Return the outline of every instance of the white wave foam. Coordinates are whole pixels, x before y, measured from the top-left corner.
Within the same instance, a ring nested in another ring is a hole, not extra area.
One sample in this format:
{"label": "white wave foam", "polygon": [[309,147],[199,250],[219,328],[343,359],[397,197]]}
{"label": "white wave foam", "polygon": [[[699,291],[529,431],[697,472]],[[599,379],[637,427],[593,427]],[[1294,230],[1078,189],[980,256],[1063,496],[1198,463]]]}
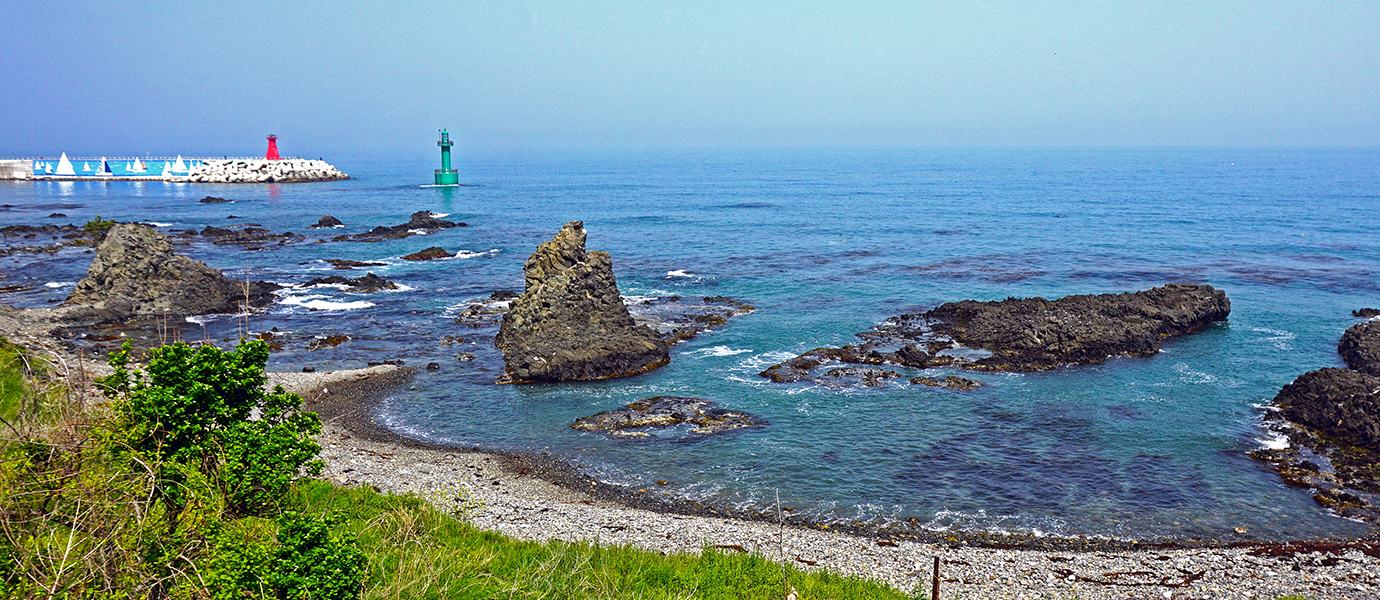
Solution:
{"label": "white wave foam", "polygon": [[444,213],[430,212],[429,210],[429,214],[434,218],[440,219],[445,217],[450,216],[451,213]]}
{"label": "white wave foam", "polygon": [[1289,448],[1291,445],[1289,438],[1281,432],[1273,431],[1267,431],[1268,437],[1255,437],[1255,441],[1259,443],[1263,449],[1272,450],[1283,450]]}
{"label": "white wave foam", "polygon": [[667,272],[665,277],[668,279],[675,278],[685,278],[694,277],[694,275],[684,270],[675,270]]}
{"label": "white wave foam", "polygon": [[173,225],[170,223],[164,223],[151,221],[147,221],[147,225],[148,224],[155,227],[167,227]]}
{"label": "white wave foam", "polygon": [[366,301],[340,302],[326,300],[327,296],[315,295],[287,297],[280,302],[285,305],[298,306],[313,310],[329,310],[333,311],[354,310],[375,306],[375,303]]}
{"label": "white wave foam", "polygon": [[194,315],[185,317],[185,321],[191,323],[200,325],[204,325],[211,321],[212,317],[209,315]]}
{"label": "white wave foam", "polygon": [[52,289],[75,286],[77,282],[49,282],[44,284],[44,287]]}
{"label": "white wave foam", "polygon": [[484,256],[489,256],[498,254],[500,250],[496,248],[487,251],[479,252],[472,252],[464,250],[458,250],[453,258],[464,259],[474,258]]}
{"label": "white wave foam", "polygon": [[426,229],[409,229],[407,232],[416,235],[427,235],[431,231]]}
{"label": "white wave foam", "polygon": [[721,345],[688,352],[684,355],[695,355],[703,357],[717,357],[730,356],[752,352],[750,349],[733,349],[727,346]]}
{"label": "white wave foam", "polygon": [[1291,345],[1288,343],[1297,336],[1293,332],[1282,330],[1266,328],[1252,327],[1250,330],[1257,333],[1269,334],[1258,340],[1272,343],[1277,349],[1284,350],[1291,350]]}

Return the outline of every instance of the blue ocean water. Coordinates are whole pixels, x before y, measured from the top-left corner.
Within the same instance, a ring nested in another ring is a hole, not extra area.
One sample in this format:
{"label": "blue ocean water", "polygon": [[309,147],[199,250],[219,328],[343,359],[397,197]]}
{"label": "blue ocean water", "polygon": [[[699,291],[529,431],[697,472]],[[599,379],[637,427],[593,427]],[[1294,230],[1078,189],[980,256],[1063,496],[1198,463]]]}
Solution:
{"label": "blue ocean water", "polygon": [[[1259,425],[1264,406],[1286,382],[1311,369],[1341,364],[1334,349],[1355,308],[1380,305],[1379,149],[946,149],[581,151],[458,156],[463,188],[426,187],[434,164],[372,156],[337,157],[331,161],[357,179],[320,184],[215,186],[150,182],[0,182],[0,224],[82,223],[95,216],[153,222],[168,230],[250,223],[307,234],[308,240],[258,251],[194,242],[184,251],[232,274],[293,284],[324,275],[365,273],[332,270],[326,258],[384,262],[368,269],[406,287],[402,291],[355,295],[333,288],[291,289],[272,310],[248,318],[251,331],[276,328],[289,345],[271,360],[278,368],[362,366],[363,361],[400,358],[410,364],[441,363],[382,404],[375,418],[407,436],[468,447],[552,452],[604,480],[676,496],[740,506],[765,506],[776,499],[816,518],[891,522],[914,518],[925,528],[1133,538],[1236,538],[1233,527],[1267,539],[1358,534],[1369,527],[1333,516],[1245,453],[1277,438]],[[1225,290],[1232,302],[1231,319],[1200,333],[1170,340],[1157,356],[1028,374],[976,374],[941,368],[924,374],[959,374],[987,384],[971,392],[913,386],[901,379],[880,388],[838,389],[770,382],[755,375],[763,368],[814,347],[852,343],[855,335],[893,315],[921,311],[946,301],[1133,291],[1177,281],[1205,282]],[[497,327],[457,318],[497,290],[521,291],[524,258],[569,220],[585,221],[589,249],[610,251],[624,296],[728,296],[758,309],[675,348],[670,366],[636,378],[582,384],[495,386],[503,364],[491,341]],[[570,429],[572,420],[657,394],[695,395],[765,417],[770,426],[709,439],[628,441]],[[44,306],[66,296],[92,256],[74,249],[5,257],[4,282],[37,286],[2,298],[20,306]],[[431,210],[471,226],[379,243],[312,241],[403,222],[417,210]],[[234,339],[242,321],[226,315],[185,325],[185,338]],[[460,253],[455,259],[418,263],[398,259],[430,245]],[[336,348],[308,351],[309,340],[338,332],[353,336]],[[307,231],[325,213],[342,219],[344,229]],[[199,204],[206,194],[231,198],[232,204]]]}

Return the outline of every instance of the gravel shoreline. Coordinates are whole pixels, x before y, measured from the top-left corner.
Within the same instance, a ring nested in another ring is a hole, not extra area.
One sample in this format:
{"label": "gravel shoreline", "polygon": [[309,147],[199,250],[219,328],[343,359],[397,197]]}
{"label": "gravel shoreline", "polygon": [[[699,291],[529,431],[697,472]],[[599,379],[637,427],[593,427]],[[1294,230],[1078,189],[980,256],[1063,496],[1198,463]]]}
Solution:
{"label": "gravel shoreline", "polygon": [[406,382],[413,370],[387,365],[365,369],[307,373],[270,373],[272,381],[304,396],[308,408],[322,414],[323,475],[339,485],[370,485],[386,492],[415,494],[447,510],[455,509],[458,489],[477,504],[468,518],[475,526],[523,540],[584,540],[606,545],[628,545],[662,553],[699,552],[705,545],[760,554],[805,568],[866,577],[902,591],[929,590],[933,557],[941,558],[941,598],[1187,599],[1192,598],[1269,599],[1295,594],[1319,600],[1372,600],[1380,596],[1380,538],[1346,542],[1245,543],[1191,548],[1151,547],[1133,550],[1072,550],[1076,540],[1054,550],[1001,548],[986,540],[896,541],[807,527],[695,514],[653,502],[659,510],[648,510],[551,459],[435,447],[403,439],[370,419],[370,403]]}

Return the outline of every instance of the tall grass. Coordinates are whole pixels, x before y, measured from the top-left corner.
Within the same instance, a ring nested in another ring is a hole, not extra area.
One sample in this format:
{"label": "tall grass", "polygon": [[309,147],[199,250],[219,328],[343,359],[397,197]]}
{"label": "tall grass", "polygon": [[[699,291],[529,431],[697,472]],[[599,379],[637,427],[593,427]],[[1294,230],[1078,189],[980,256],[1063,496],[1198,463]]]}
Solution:
{"label": "tall grass", "polygon": [[[189,501],[185,511],[170,516],[158,498],[157,465],[139,463],[138,455],[112,448],[111,436],[102,434],[112,421],[103,405],[88,403],[90,382],[45,376],[62,365],[51,365],[0,339],[0,559],[0,598],[264,598],[266,590],[249,570],[225,571],[225,566],[274,548],[281,523],[271,518],[228,516],[223,497],[193,468],[182,474],[179,492]],[[759,555],[705,549],[701,552],[669,555],[582,542],[528,543],[474,528],[463,520],[466,500],[448,503],[449,514],[418,497],[381,494],[368,488],[340,488],[323,481],[299,480],[283,503],[307,515],[332,516],[336,533],[367,554],[367,574],[358,595],[364,598],[529,598],[552,599],[673,598],[784,598],[783,573],[802,598],[904,598],[901,593],[865,580],[785,568]],[[206,581],[235,581],[235,590],[217,589]]]}

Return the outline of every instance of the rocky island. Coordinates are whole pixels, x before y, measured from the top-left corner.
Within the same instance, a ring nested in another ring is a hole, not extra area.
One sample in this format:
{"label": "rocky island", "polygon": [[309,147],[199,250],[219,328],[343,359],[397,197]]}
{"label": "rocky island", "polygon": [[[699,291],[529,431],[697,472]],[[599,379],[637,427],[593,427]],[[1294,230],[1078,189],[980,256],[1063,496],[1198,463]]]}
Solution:
{"label": "rocky island", "polygon": [[525,292],[513,301],[503,319],[494,343],[503,353],[507,377],[514,382],[557,381],[587,381],[638,375],[664,366],[670,359],[666,342],[652,329],[636,323],[622,300],[613,275],[611,257],[607,252],[585,251],[586,234],[581,221],[568,222],[553,239],[540,245],[524,264]]}

